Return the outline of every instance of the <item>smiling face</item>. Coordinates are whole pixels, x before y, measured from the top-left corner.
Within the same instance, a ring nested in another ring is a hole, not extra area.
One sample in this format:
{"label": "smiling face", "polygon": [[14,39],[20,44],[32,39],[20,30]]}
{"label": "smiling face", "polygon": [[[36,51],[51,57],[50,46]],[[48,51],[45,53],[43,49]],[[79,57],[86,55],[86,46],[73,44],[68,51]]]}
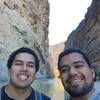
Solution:
{"label": "smiling face", "polygon": [[83,96],[85,95],[92,90],[93,86],[93,82],[95,77],[95,73],[93,69],[89,67],[89,66],[85,60],[84,60],[82,55],[79,53],[74,53],[76,52],[72,53],[71,53],[62,57],[59,64],[60,76],[65,89],[71,96],[75,96],[75,97],[79,96]]}
{"label": "smiling face", "polygon": [[20,53],[18,54],[17,54],[12,64],[10,70],[9,68],[10,83],[14,86],[18,88],[25,88],[31,85],[31,84],[35,77],[35,71],[36,73],[35,64],[35,58],[33,57],[34,56],[28,53]]}

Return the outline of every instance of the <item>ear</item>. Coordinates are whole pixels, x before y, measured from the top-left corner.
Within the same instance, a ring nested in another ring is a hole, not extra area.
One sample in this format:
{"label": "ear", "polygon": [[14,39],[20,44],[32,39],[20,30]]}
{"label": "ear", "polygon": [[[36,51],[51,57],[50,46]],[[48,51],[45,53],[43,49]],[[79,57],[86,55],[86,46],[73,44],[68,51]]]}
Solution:
{"label": "ear", "polygon": [[93,68],[91,68],[93,78],[95,79],[96,78],[95,69]]}

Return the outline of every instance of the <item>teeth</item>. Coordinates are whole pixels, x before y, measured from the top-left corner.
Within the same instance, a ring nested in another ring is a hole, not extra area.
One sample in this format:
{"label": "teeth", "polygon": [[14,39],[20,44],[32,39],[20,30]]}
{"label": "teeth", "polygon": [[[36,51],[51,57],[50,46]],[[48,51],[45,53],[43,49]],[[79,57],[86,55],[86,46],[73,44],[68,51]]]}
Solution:
{"label": "teeth", "polygon": [[80,79],[71,79],[70,81],[71,83],[80,82],[82,80]]}
{"label": "teeth", "polygon": [[25,80],[29,77],[26,75],[19,75],[19,79],[24,81]]}
{"label": "teeth", "polygon": [[82,80],[82,78],[75,78],[71,79],[71,81],[78,80]]}
{"label": "teeth", "polygon": [[81,80],[79,80],[74,80],[71,82],[77,82]]}

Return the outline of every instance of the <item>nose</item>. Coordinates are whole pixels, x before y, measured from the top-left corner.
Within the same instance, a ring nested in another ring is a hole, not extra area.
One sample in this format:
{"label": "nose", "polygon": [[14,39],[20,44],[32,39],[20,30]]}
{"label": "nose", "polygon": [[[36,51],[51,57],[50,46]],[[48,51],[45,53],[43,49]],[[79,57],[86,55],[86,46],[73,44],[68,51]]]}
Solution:
{"label": "nose", "polygon": [[24,64],[23,63],[22,70],[27,71],[27,66],[28,65]]}
{"label": "nose", "polygon": [[74,68],[74,66],[71,66],[70,69],[70,74],[77,74],[77,70],[78,69]]}

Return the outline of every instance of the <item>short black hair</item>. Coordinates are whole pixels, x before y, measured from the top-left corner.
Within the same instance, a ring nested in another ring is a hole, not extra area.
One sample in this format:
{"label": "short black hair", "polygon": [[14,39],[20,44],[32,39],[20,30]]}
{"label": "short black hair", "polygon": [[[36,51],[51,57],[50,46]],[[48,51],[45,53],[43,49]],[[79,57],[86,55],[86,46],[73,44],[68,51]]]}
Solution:
{"label": "short black hair", "polygon": [[66,49],[62,52],[59,54],[58,61],[58,70],[60,70],[59,66],[60,68],[60,62],[61,58],[62,58],[66,55],[70,54],[71,53],[78,53],[82,55],[85,61],[86,61],[90,68],[92,68],[89,58],[87,56],[81,49],[77,48],[68,48]]}
{"label": "short black hair", "polygon": [[22,47],[18,49],[11,53],[11,54],[8,59],[7,64],[8,69],[10,69],[15,58],[17,54],[22,53],[28,53],[34,56],[35,60],[36,73],[38,71],[39,67],[39,62],[38,57],[35,52],[31,49],[27,47]]}

